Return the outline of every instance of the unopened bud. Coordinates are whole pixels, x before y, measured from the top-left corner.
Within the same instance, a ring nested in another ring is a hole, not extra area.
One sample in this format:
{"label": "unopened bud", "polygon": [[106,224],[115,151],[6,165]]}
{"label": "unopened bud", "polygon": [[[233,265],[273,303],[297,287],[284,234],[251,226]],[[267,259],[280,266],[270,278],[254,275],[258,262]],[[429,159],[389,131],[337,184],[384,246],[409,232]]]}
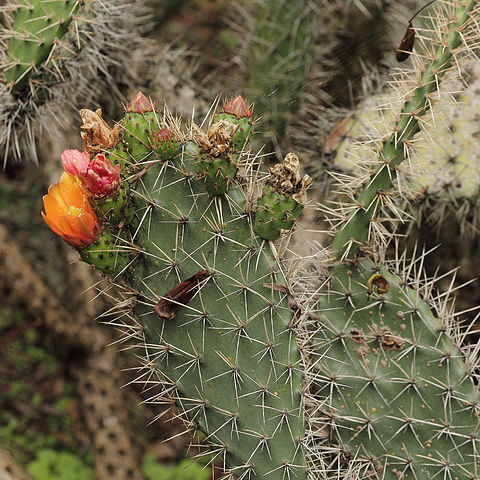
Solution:
{"label": "unopened bud", "polygon": [[81,182],[88,193],[95,198],[102,199],[112,196],[118,189],[120,185],[120,178],[119,167],[114,167],[108,159],[102,154],[98,154],[89,164],[87,170],[81,177]]}
{"label": "unopened bud", "polygon": [[66,172],[77,177],[78,177],[86,172],[90,161],[89,154],[86,152],[81,152],[77,150],[72,149],[66,150],[61,154],[61,159],[64,170]]}
{"label": "unopened bud", "polygon": [[223,112],[229,114],[234,115],[238,118],[250,118],[252,115],[252,109],[248,105],[245,99],[241,95],[237,95],[236,97],[229,101],[225,103],[223,108]]}
{"label": "unopened bud", "polygon": [[162,160],[167,160],[175,156],[178,152],[181,143],[176,134],[172,131],[168,129],[162,129],[157,132],[151,137],[151,143],[156,153],[160,156]]}
{"label": "unopened bud", "polygon": [[155,103],[150,100],[139,90],[135,95],[130,101],[127,105],[125,111],[127,112],[141,114],[154,111],[155,107]]}

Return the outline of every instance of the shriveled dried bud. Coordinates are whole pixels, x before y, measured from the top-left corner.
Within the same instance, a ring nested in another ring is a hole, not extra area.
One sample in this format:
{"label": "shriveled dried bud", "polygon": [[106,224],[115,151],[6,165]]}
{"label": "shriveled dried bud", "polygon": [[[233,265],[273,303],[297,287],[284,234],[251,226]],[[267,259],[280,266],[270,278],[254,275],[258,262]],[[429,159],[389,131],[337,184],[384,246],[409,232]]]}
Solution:
{"label": "shriveled dried bud", "polygon": [[300,162],[298,156],[292,153],[288,153],[282,163],[277,164],[269,168],[270,176],[267,180],[267,184],[274,188],[278,192],[288,197],[291,196],[298,204],[304,204],[306,191],[313,180],[307,175],[301,177],[300,172]]}
{"label": "shriveled dried bud", "polygon": [[83,109],[79,112],[83,122],[81,135],[84,142],[84,150],[91,154],[97,154],[115,146],[119,140],[119,125],[116,125],[112,130],[102,117],[102,110],[98,109],[95,111]]}
{"label": "shriveled dried bud", "polygon": [[229,114],[234,115],[238,118],[250,118],[252,115],[252,109],[248,105],[245,99],[241,95],[237,95],[236,97],[229,101],[225,103],[223,108],[223,112]]}
{"label": "shriveled dried bud", "polygon": [[207,152],[210,156],[215,157],[219,156],[230,148],[231,142],[234,135],[238,128],[238,125],[234,125],[226,120],[220,120],[220,121],[213,123],[209,128],[207,132],[202,131],[197,127],[195,134],[195,138],[201,148]]}
{"label": "shriveled dried bud", "polygon": [[127,105],[125,111],[128,112],[140,114],[155,111],[155,103],[150,100],[139,90],[135,95],[130,101]]}

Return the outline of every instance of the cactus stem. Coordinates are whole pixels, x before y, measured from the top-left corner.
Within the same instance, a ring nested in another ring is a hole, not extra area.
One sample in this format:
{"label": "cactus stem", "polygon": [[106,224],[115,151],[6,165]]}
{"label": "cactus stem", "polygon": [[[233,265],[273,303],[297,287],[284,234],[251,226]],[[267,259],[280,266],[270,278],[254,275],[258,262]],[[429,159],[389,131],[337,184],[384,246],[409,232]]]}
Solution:
{"label": "cactus stem", "polygon": [[406,157],[407,142],[411,140],[420,129],[419,121],[429,108],[431,94],[436,91],[440,81],[446,71],[450,68],[454,50],[458,48],[462,41],[461,33],[470,17],[471,12],[475,5],[475,0],[461,2],[455,13],[455,20],[450,23],[446,37],[445,42],[439,46],[431,62],[424,70],[418,85],[414,91],[410,100],[406,102],[402,110],[401,115],[392,135],[384,142],[381,154],[382,163],[376,168],[368,182],[357,196],[357,207],[339,229],[333,241],[333,249],[337,257],[344,259],[355,257],[369,236],[372,228],[372,221],[378,209],[380,195],[390,189],[393,181],[397,175],[397,168]]}

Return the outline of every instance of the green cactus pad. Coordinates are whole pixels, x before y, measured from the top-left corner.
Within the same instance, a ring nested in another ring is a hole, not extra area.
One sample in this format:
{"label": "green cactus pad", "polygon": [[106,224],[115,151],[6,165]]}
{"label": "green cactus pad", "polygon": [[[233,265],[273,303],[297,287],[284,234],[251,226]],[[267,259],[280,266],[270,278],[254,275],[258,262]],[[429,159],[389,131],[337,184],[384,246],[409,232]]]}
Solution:
{"label": "green cactus pad", "polygon": [[168,160],[174,157],[179,153],[181,144],[174,133],[167,129],[163,129],[155,132],[151,135],[151,144],[153,149],[160,159],[164,160]]}
{"label": "green cactus pad", "polygon": [[52,0],[48,1],[36,0],[20,0],[14,14],[12,29],[16,34],[10,38],[8,49],[9,65],[4,69],[6,81],[11,87],[13,93],[23,90],[37,67],[45,62],[49,57],[57,41],[66,33],[74,15],[77,11],[80,3],[76,0]]}
{"label": "green cactus pad", "polygon": [[[135,266],[135,287],[138,291],[138,301],[135,311],[144,326],[149,358],[161,373],[163,380],[172,383],[184,419],[193,423],[206,434],[237,478],[307,478],[301,443],[305,430],[301,402],[302,377],[298,369],[300,357],[292,330],[294,316],[283,288],[277,288],[277,284],[285,285],[285,280],[273,253],[253,233],[243,193],[235,189],[223,196],[210,196],[194,173],[197,169],[194,156],[189,154],[170,162],[159,161],[152,166],[135,187],[134,203],[136,211],[136,221],[133,227],[135,244],[145,253]],[[174,296],[179,284],[193,277],[197,272],[204,272],[193,300]],[[180,303],[172,317],[170,307],[162,317],[153,312],[161,298],[173,298]]]}
{"label": "green cactus pad", "polygon": [[339,444],[345,459],[366,460],[382,479],[410,478],[415,479],[454,478],[460,480],[478,478],[479,393],[463,354],[447,333],[447,324],[432,313],[431,307],[421,297],[418,291],[406,285],[406,281],[390,273],[384,268],[364,259],[358,262],[336,267],[331,270],[331,279],[320,300],[319,329],[314,339],[316,390],[319,395],[326,397],[325,415],[328,420],[332,442]]}
{"label": "green cactus pad", "polygon": [[95,201],[95,210],[101,219],[102,223],[107,223],[113,226],[117,226],[121,224],[128,224],[132,221],[134,212],[130,202],[129,186],[127,182],[123,182],[115,195],[102,201]]}
{"label": "green cactus pad", "polygon": [[83,249],[79,250],[82,259],[104,273],[110,275],[114,276],[124,272],[131,260],[130,256],[119,247],[117,239],[110,233],[106,232],[102,232],[96,242]]}
{"label": "green cactus pad", "polygon": [[299,104],[301,93],[307,83],[314,56],[315,20],[316,13],[314,5],[307,2],[261,0],[250,4],[250,11],[247,20],[248,38],[242,39],[246,46],[244,50],[244,59],[246,74],[246,93],[249,98],[255,99],[255,112],[262,117],[264,139],[272,139],[281,140],[288,125],[293,119]]}
{"label": "green cactus pad", "polygon": [[277,192],[271,186],[266,186],[260,199],[257,204],[257,212],[255,213],[254,230],[259,236],[267,240],[276,240],[280,235],[282,230],[290,230],[293,226],[296,219],[303,209],[303,207],[291,197],[289,197]]}
{"label": "green cactus pad", "polygon": [[126,112],[122,123],[123,129],[123,139],[126,146],[133,161],[142,161],[151,150],[151,133],[158,130],[157,115],[155,112],[148,112],[141,114],[138,113]]}
{"label": "green cactus pad", "polygon": [[[221,195],[225,193],[229,190],[232,181],[235,177],[237,169],[236,165],[229,160],[221,157],[214,158],[210,158],[205,154],[199,152],[195,155],[196,159],[196,170],[205,185],[207,192],[211,195]],[[192,153],[196,150],[193,146],[187,149]]]}
{"label": "green cactus pad", "polygon": [[119,165],[123,168],[128,168],[132,166],[133,159],[129,155],[127,148],[123,143],[119,143],[118,145],[108,150],[107,154],[108,158],[113,165]]}

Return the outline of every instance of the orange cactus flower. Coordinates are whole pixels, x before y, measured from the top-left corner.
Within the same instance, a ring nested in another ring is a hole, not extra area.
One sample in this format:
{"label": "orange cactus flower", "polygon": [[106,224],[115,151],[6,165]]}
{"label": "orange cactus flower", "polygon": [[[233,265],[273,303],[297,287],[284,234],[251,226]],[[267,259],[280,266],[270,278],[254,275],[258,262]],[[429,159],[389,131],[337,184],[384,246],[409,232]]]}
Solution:
{"label": "orange cactus flower", "polygon": [[43,199],[45,214],[42,210],[42,217],[50,228],[72,246],[79,248],[83,248],[95,242],[99,234],[100,226],[96,215],[93,210],[86,192],[75,176],[69,174],[64,172],[61,177],[59,183],[51,186]]}

